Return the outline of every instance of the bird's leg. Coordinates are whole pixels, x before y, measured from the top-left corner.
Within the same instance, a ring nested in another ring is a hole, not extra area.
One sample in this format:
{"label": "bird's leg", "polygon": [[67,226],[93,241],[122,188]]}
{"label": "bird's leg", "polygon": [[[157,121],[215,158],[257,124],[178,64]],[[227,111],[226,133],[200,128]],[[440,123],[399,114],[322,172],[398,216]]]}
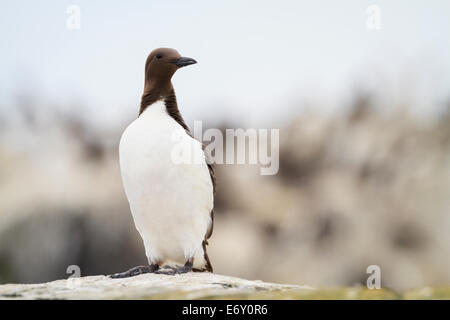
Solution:
{"label": "bird's leg", "polygon": [[183,267],[177,269],[177,273],[186,273],[192,271],[193,267],[193,258],[189,258],[186,262]]}
{"label": "bird's leg", "polygon": [[125,272],[113,274],[114,275],[110,275],[110,278],[124,278],[136,276],[141,274],[150,273],[155,273],[159,268],[159,264],[155,263],[157,264],[152,264],[148,266],[138,266],[131,269]]}

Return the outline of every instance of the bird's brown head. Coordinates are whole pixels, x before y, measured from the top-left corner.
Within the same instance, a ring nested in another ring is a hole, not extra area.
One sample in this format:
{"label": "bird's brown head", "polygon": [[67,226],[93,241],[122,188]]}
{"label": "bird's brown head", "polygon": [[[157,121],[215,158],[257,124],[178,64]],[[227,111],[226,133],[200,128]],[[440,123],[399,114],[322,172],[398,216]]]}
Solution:
{"label": "bird's brown head", "polygon": [[170,86],[170,81],[173,75],[179,68],[197,63],[194,59],[181,56],[175,49],[167,48],[159,48],[152,51],[148,56],[145,67],[145,85],[146,89],[153,87],[163,87]]}

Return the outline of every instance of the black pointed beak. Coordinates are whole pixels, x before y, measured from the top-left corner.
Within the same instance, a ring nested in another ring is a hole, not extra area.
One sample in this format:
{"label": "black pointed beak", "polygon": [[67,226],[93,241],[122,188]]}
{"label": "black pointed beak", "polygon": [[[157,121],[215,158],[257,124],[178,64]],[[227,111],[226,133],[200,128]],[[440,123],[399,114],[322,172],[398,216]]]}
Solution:
{"label": "black pointed beak", "polygon": [[180,67],[182,67],[197,63],[197,61],[191,58],[186,57],[182,57],[178,59],[173,63],[177,66]]}

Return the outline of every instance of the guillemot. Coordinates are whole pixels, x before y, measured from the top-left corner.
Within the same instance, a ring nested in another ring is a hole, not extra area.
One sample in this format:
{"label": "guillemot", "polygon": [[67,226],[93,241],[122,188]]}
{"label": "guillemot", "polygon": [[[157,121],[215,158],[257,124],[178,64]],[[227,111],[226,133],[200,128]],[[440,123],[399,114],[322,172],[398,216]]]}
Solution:
{"label": "guillemot", "polygon": [[[176,50],[168,48],[160,48],[152,51],[147,58],[145,66],[145,83],[138,117],[125,129],[120,140],[119,153],[121,174],[125,193],[128,199],[135,226],[142,238],[149,265],[135,267],[125,272],[111,275],[112,278],[123,278],[145,273],[157,273],[174,274],[195,271],[214,271],[205,248],[213,230],[213,205],[215,190],[215,181],[213,165],[207,161],[203,145],[194,139],[179,110],[171,78],[178,69],[196,63],[194,59],[181,56]],[[181,141],[199,162],[179,163],[173,160],[173,151],[177,143],[173,137],[181,131],[183,136]],[[161,266],[168,261],[181,262],[185,264],[178,267],[165,266],[161,271]]]}

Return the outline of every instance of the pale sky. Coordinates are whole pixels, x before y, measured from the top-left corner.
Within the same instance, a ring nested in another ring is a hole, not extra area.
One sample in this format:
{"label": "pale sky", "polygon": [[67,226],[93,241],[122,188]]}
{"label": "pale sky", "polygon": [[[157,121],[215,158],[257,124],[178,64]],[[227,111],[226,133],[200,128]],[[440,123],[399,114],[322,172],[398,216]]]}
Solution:
{"label": "pale sky", "polygon": [[[182,54],[196,59],[199,64],[180,70],[173,78],[180,108],[188,123],[201,119],[217,123],[225,121],[254,125],[263,123],[269,125],[308,108],[319,108],[326,112],[344,108],[356,87],[369,87],[387,96],[392,103],[400,102],[404,95],[412,100],[411,106],[420,112],[428,112],[450,95],[450,1],[420,1],[402,0],[366,1],[362,0],[328,1],[192,1],[31,1],[2,1],[0,13],[0,109],[13,106],[17,94],[30,94],[51,105],[76,105],[81,102],[94,123],[116,123],[137,113],[143,86],[144,63],[149,52],[156,47],[174,47]],[[367,6],[377,4],[381,10],[381,30],[375,31],[366,28]],[[67,7],[72,4],[79,6],[81,13],[81,30],[70,30],[66,27]]]}

